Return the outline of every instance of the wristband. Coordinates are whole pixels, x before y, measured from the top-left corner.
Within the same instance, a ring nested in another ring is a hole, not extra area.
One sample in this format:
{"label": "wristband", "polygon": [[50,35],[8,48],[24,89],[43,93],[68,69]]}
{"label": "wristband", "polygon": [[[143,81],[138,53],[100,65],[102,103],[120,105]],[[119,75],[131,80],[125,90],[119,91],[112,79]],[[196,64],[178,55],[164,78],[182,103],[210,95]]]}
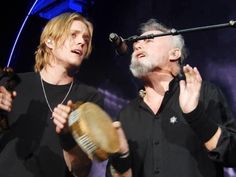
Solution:
{"label": "wristband", "polygon": [[129,155],[129,151],[128,151],[125,153],[119,154],[119,158],[127,158]]}
{"label": "wristband", "polygon": [[208,116],[206,115],[205,112],[203,104],[200,101],[198,105],[196,108],[196,109],[189,113],[183,113],[183,115],[185,119],[196,133],[199,137],[201,141],[205,143],[206,142],[215,134],[218,128],[218,126],[209,116],[213,116],[215,114],[212,114]]}
{"label": "wristband", "polygon": [[63,133],[59,134],[59,137],[60,143],[63,149],[67,151],[72,149],[73,147],[77,145],[77,144],[73,137],[70,133]]}
{"label": "wristband", "polygon": [[117,172],[122,173],[126,172],[131,166],[131,161],[129,151],[123,154],[115,154],[110,157],[110,160],[113,167]]}

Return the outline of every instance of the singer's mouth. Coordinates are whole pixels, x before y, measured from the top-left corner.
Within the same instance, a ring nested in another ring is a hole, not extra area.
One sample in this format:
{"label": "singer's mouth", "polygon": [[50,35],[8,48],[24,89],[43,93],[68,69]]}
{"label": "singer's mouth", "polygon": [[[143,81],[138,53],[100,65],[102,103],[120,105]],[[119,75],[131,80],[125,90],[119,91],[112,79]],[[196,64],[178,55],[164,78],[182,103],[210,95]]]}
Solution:
{"label": "singer's mouth", "polygon": [[82,55],[82,51],[78,49],[73,49],[75,50],[71,50],[71,52],[81,56]]}
{"label": "singer's mouth", "polygon": [[145,57],[145,54],[144,53],[140,53],[136,55],[136,58],[140,59],[141,58]]}

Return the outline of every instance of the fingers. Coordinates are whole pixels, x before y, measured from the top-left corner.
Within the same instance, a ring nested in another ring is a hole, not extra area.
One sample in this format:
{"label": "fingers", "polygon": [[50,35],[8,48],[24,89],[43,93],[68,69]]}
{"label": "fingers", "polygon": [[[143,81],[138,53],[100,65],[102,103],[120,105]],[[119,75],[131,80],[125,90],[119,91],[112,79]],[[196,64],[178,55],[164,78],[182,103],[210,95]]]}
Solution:
{"label": "fingers", "polygon": [[53,121],[56,126],[56,131],[58,134],[61,133],[64,127],[64,124],[59,121],[55,118],[54,117]]}
{"label": "fingers", "polygon": [[184,89],[186,84],[185,80],[180,80],[179,84],[180,86],[180,91],[181,93]]}
{"label": "fingers", "polygon": [[116,129],[121,128],[121,123],[119,121],[115,121],[114,123],[113,121],[113,125]]}
{"label": "fingers", "polygon": [[67,107],[68,106],[72,108],[73,103],[70,99],[67,103]]}
{"label": "fingers", "polygon": [[195,67],[194,66],[195,77],[196,75],[196,80],[201,82],[202,80],[202,78],[197,68]]}
{"label": "fingers", "polygon": [[194,74],[193,71],[192,67],[191,67],[188,65],[187,65],[183,67],[184,75],[185,73],[186,83],[192,83]]}
{"label": "fingers", "polygon": [[186,79],[186,83],[188,83],[201,82],[202,80],[201,76],[197,68],[195,67],[193,68],[189,65],[187,65],[183,67],[183,69]]}
{"label": "fingers", "polygon": [[188,113],[195,109],[198,104],[199,99],[200,95],[201,85],[202,79],[200,74],[197,68],[196,67],[192,68],[191,66],[187,65],[183,67],[183,71],[185,75],[186,79],[185,80],[181,80],[179,84],[180,84],[180,93],[179,98],[180,106],[182,110],[184,113]]}
{"label": "fingers", "polygon": [[2,109],[9,112],[10,110],[11,112],[13,99],[16,95],[16,92],[15,91],[11,93],[12,92],[7,91],[5,87],[1,86],[0,87],[0,109]]}
{"label": "fingers", "polygon": [[120,147],[120,151],[118,151],[122,154],[128,152],[129,150],[128,144],[126,139],[125,134],[121,126],[121,123],[119,121],[115,121],[114,123],[113,121],[113,125],[116,129],[119,137]]}
{"label": "fingers", "polygon": [[68,101],[67,104],[67,105],[60,104],[56,107],[54,109],[52,115],[54,119],[53,120],[53,121],[56,126],[56,132],[59,133],[63,131],[63,132],[67,132],[69,131],[68,124],[68,119],[69,115],[71,112],[72,101]]}
{"label": "fingers", "polygon": [[17,96],[17,92],[15,91],[12,92],[12,97],[15,98]]}

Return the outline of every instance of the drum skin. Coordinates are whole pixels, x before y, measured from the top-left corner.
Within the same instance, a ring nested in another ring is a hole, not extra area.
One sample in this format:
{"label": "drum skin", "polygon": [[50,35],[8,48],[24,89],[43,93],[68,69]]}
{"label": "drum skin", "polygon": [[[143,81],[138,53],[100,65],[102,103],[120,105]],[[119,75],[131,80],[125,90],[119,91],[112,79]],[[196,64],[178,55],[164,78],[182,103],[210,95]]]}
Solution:
{"label": "drum skin", "polygon": [[68,123],[69,125],[70,131],[74,138],[77,143],[86,154],[92,159],[96,159],[102,161],[108,159],[109,155],[119,152],[120,143],[119,145],[119,138],[116,130],[112,124],[112,120],[108,114],[100,107],[92,102],[88,102],[82,103],[79,102],[73,105],[73,110],[70,115]]}

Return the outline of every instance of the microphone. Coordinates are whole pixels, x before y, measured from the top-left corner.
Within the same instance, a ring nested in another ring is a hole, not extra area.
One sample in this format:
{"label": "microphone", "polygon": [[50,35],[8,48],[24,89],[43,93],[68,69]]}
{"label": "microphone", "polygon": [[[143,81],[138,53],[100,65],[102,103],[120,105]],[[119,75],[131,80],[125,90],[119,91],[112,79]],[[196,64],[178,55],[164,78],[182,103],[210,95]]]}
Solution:
{"label": "microphone", "polygon": [[126,43],[123,38],[115,33],[110,33],[109,37],[109,41],[112,42],[115,48],[116,52],[118,55],[122,55],[126,53],[128,49],[128,47]]}

